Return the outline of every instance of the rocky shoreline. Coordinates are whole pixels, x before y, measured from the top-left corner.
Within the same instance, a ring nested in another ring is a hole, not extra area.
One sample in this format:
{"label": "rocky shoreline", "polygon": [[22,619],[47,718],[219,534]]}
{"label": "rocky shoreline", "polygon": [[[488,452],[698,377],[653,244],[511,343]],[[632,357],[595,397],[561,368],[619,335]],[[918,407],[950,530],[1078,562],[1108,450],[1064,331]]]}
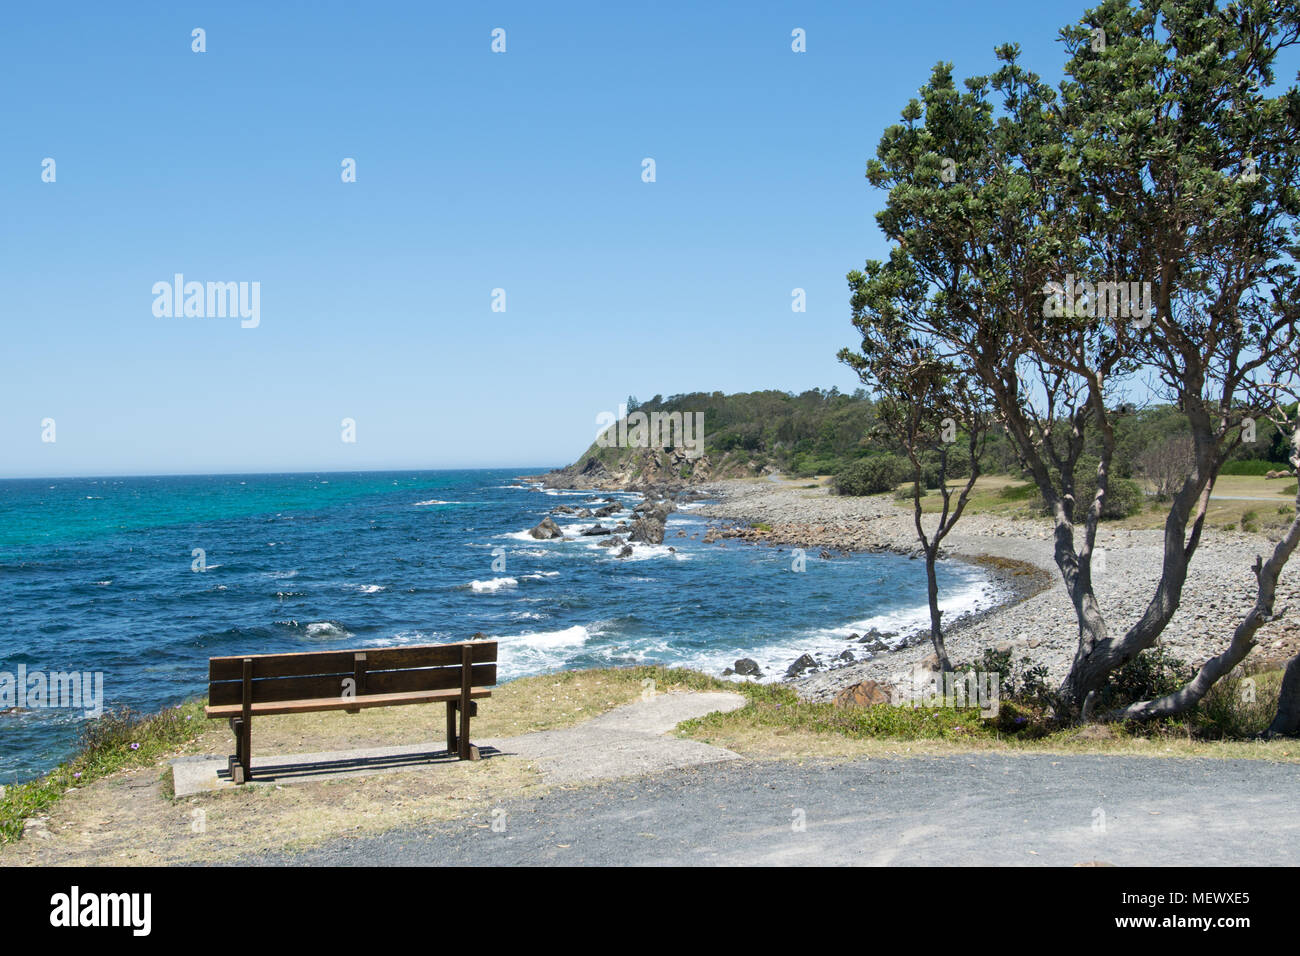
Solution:
{"label": "rocky shoreline", "polygon": [[[986,647],[1009,650],[1017,663],[1023,656],[1046,666],[1053,680],[1063,678],[1077,646],[1076,618],[1052,557],[1052,528],[1048,520],[1013,520],[991,515],[968,514],[946,540],[943,557],[978,563],[991,574],[1004,597],[995,607],[945,623],[948,654],[956,661],[978,659]],[[697,512],[712,520],[707,541],[737,540],[749,543],[806,548],[809,558],[833,560],[836,552],[889,551],[915,555],[919,552],[910,510],[885,496],[857,498],[832,496],[826,487],[738,479],[697,486],[696,491],[714,501]],[[1256,555],[1268,555],[1273,545],[1266,535],[1206,529],[1184,589],[1182,604],[1160,640],[1170,653],[1195,666],[1223,650],[1255,598],[1253,566]],[[1113,628],[1125,628],[1142,614],[1160,575],[1163,532],[1102,527],[1098,532],[1098,548],[1105,552],[1105,571],[1095,574],[1097,594]],[[791,685],[805,698],[822,701],[863,680],[890,683],[910,674],[932,652],[927,632],[907,636],[895,651],[878,651],[868,660],[841,664],[825,661],[816,672],[790,678]],[[1262,627],[1250,661],[1284,661],[1300,650],[1300,616],[1284,618]],[[1288,567],[1279,582],[1277,607],[1300,604],[1300,568]]]}

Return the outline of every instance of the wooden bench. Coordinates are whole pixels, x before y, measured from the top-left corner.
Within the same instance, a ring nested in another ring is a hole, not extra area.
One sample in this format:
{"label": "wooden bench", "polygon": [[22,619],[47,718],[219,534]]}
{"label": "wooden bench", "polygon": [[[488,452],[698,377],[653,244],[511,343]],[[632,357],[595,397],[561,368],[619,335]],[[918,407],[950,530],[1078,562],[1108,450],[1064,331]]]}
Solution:
{"label": "wooden bench", "polygon": [[[491,697],[490,687],[496,684],[497,642],[474,640],[455,644],[277,654],[214,657],[209,660],[209,703],[204,712],[210,719],[228,718],[236,740],[236,754],[230,757],[229,768],[234,783],[241,784],[251,779],[251,725],[253,717],[340,710],[357,714],[364,708],[446,702],[447,749],[463,760],[479,760],[479,750],[469,742],[470,718],[477,714],[476,699]],[[456,727],[456,712],[460,713],[459,734]]]}

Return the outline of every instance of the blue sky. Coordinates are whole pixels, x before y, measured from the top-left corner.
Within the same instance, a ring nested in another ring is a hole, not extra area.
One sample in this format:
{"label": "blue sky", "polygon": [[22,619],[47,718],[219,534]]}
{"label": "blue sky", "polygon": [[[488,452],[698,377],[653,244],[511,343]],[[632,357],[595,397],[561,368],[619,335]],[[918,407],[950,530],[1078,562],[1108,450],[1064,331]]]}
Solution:
{"label": "blue sky", "polygon": [[[953,61],[960,76],[992,70],[997,42],[1020,41],[1030,67],[1056,77],[1062,58],[1055,32],[1083,12],[1084,2],[679,5],[624,5],[265,3],[12,5],[0,38],[3,345],[0,349],[0,477],[553,465],[573,460],[595,436],[595,416],[634,394],[857,386],[834,352],[853,341],[843,274],[886,249],[872,218],[881,200],[863,180],[865,159],[938,59]],[[260,325],[242,329],[238,318],[155,317],[153,285],[178,273],[190,280],[260,282]],[[357,182],[340,182],[343,158],[356,159]],[[490,51],[492,29],[506,29],[506,53]],[[806,289],[807,312],[790,311],[793,288]],[[807,53],[791,52],[792,29],[806,30]],[[341,419],[356,420],[356,443],[341,441]],[[206,30],[206,53],[191,51],[193,28]],[[644,157],[656,160],[656,182],[641,181]],[[41,182],[44,158],[55,159],[56,182]],[[495,288],[506,290],[506,312],[490,309]],[[56,442],[41,441],[44,418],[54,418]]]}

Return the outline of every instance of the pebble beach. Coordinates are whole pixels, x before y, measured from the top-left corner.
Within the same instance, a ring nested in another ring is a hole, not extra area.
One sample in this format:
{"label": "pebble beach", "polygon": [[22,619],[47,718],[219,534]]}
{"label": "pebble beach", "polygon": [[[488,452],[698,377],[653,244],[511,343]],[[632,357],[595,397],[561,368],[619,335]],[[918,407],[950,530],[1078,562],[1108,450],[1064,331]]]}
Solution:
{"label": "pebble beach", "polygon": [[[947,650],[954,661],[978,659],[985,648],[1009,649],[1017,663],[1023,656],[1047,667],[1053,680],[1063,679],[1078,645],[1074,611],[1053,560],[1052,521],[967,513],[943,542],[942,557],[983,564],[1001,586],[1006,598],[998,607],[970,618],[944,622]],[[827,489],[768,481],[734,480],[713,483],[698,489],[716,501],[699,510],[710,520],[715,540],[735,538],[762,546],[807,548],[809,560],[835,560],[836,554],[883,549],[914,554],[920,550],[909,502],[896,502],[887,496],[839,497]],[[1206,528],[1191,566],[1180,606],[1160,640],[1170,654],[1196,666],[1227,648],[1234,628],[1255,603],[1255,557],[1270,555],[1274,543],[1268,535]],[[1097,546],[1105,555],[1105,570],[1094,574],[1096,592],[1112,631],[1123,631],[1141,615],[1160,577],[1163,532],[1102,526],[1098,531]],[[829,699],[842,689],[864,680],[896,681],[933,652],[927,633],[911,636],[905,646],[840,666],[827,666],[789,681],[801,696],[814,700]],[[1300,610],[1262,627],[1247,663],[1284,662],[1300,650]],[[1293,564],[1284,569],[1278,584],[1277,610],[1300,605],[1300,573]]]}

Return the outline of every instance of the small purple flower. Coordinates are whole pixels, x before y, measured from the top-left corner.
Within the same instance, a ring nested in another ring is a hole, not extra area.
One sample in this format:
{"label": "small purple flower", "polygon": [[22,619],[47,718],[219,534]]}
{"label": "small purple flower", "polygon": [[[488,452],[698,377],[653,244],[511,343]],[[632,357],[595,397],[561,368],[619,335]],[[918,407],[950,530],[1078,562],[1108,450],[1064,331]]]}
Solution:
{"label": "small purple flower", "polygon": [[73,774],[74,778],[74,779],[78,779],[82,776],[80,772],[77,772]]}
{"label": "small purple flower", "polygon": [[130,749],[134,750],[138,750],[140,745],[138,744],[140,743],[133,743],[130,745]]}

